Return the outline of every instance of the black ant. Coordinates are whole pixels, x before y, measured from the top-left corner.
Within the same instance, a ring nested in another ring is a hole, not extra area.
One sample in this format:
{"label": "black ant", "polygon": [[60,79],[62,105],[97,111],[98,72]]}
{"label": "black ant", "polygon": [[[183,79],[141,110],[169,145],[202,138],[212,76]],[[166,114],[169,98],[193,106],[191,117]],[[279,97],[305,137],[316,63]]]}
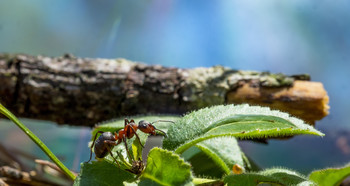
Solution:
{"label": "black ant", "polygon": [[[161,130],[156,128],[153,124],[157,122],[170,122],[174,123],[173,121],[161,120],[156,121],[151,123],[144,120],[141,120],[137,126],[133,119],[129,120],[125,118],[124,128],[113,134],[110,132],[98,131],[95,136],[93,142],[91,146],[90,157],[88,161],[89,163],[92,157],[92,149],[94,146],[94,151],[97,158],[102,158],[106,157],[108,153],[110,154],[114,161],[116,161],[119,167],[120,167],[119,163],[116,160],[113,155],[111,151],[114,147],[118,145],[122,142],[124,142],[129,159],[133,159],[130,157],[132,157],[127,146],[126,139],[130,139],[131,138],[135,135],[139,142],[142,147],[144,147],[143,146],[139,137],[136,132],[138,129],[147,134],[156,135],[157,135],[156,131],[160,131],[165,136],[167,136],[165,132]],[[101,134],[98,139],[97,136],[98,134]]]}

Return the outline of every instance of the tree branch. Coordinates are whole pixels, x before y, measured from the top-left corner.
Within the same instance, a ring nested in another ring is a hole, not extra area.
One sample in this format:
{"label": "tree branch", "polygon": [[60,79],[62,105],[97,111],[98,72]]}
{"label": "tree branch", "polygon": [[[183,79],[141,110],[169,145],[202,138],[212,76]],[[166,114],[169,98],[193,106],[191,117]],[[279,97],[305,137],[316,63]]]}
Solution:
{"label": "tree branch", "polygon": [[307,81],[309,77],[305,75],[295,76],[287,76],[280,74],[275,74],[233,70],[219,66],[207,68],[184,69],[163,67],[158,65],[148,65],[133,62],[123,59],[85,59],[67,55],[55,58],[39,56],[0,54],[0,101],[18,116],[39,119],[54,121],[60,124],[67,124],[87,126],[91,126],[98,122],[116,117],[140,114],[161,113],[182,114],[188,111],[212,105],[234,103],[248,103],[268,106],[289,112],[311,123],[322,118],[328,114],[328,96],[321,83]]}

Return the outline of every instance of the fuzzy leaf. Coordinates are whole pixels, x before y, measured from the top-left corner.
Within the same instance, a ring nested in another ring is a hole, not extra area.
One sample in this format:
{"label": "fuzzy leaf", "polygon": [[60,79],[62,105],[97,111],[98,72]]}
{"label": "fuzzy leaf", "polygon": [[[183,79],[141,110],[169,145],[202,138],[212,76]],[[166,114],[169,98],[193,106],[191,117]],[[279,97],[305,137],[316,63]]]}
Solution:
{"label": "fuzzy leaf", "polygon": [[349,176],[350,176],[350,164],[347,165],[347,166],[340,168],[331,168],[320,170],[315,171],[310,174],[309,179],[321,186],[334,185],[339,185],[343,180]]}
{"label": "fuzzy leaf", "polygon": [[125,181],[132,180],[136,177],[134,175],[119,168],[114,165],[109,163],[105,161],[93,161],[95,162],[87,163],[83,163],[81,164],[81,168],[79,176],[75,179],[74,186],[78,186],[80,185],[84,186],[93,185],[123,185],[124,180]]}
{"label": "fuzzy leaf", "polygon": [[302,175],[293,171],[285,169],[275,168],[277,169],[270,169],[263,171],[254,173],[254,172],[242,174],[233,175],[229,175],[224,178],[224,182],[229,186],[232,185],[236,185],[255,186],[261,183],[279,184],[284,185],[317,185],[310,181]]}
{"label": "fuzzy leaf", "polygon": [[271,110],[267,107],[251,106],[245,104],[243,105],[227,105],[215,106],[198,110],[191,113],[176,121],[175,124],[171,125],[168,130],[168,137],[163,142],[163,147],[170,150],[175,150],[176,153],[180,154],[192,146],[207,139],[223,136],[231,136],[243,139],[253,139],[290,136],[302,134],[307,134],[323,136],[324,134],[316,130],[302,121],[285,113],[275,110]]}
{"label": "fuzzy leaf", "polygon": [[141,176],[141,180],[140,185],[183,185],[191,182],[192,180],[191,166],[176,154],[173,153],[173,152],[158,148],[153,148],[150,152],[148,156],[147,162],[147,166]]}
{"label": "fuzzy leaf", "polygon": [[243,160],[241,151],[236,139],[231,137],[231,138],[225,137],[227,138],[220,138],[210,139],[197,144],[196,147],[198,148],[204,152],[220,165],[220,166],[225,172],[227,174],[231,172],[233,165],[237,164],[243,167],[244,167],[244,162]]}
{"label": "fuzzy leaf", "polygon": [[[239,147],[236,139],[232,137],[221,137],[219,138],[215,138],[203,141],[195,145],[195,148],[197,148],[201,151],[197,151],[191,154],[189,158],[188,155],[186,159],[190,162],[193,168],[194,173],[197,175],[203,175],[213,177],[221,178],[225,174],[229,174],[232,170],[233,165],[237,164],[242,167],[245,166],[242,152]],[[188,154],[187,150],[183,155]],[[211,171],[215,169],[217,171]]]}
{"label": "fuzzy leaf", "polygon": [[[224,169],[221,167],[225,167],[223,161],[219,162],[223,164],[219,164],[216,162],[204,152],[198,149],[197,147],[193,146],[184,153],[180,156],[182,156],[189,153],[194,155],[192,155],[189,159],[185,158],[185,160],[191,164],[193,173],[198,177],[203,178],[222,178],[226,173]],[[219,158],[216,159],[220,160]]]}

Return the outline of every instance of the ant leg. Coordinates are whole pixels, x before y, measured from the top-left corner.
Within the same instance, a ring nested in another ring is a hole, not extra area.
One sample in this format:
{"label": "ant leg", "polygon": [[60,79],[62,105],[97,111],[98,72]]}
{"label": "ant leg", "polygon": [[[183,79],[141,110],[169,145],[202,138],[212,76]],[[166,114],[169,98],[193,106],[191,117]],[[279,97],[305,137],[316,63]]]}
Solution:
{"label": "ant leg", "polygon": [[133,159],[128,148],[125,135],[123,135],[123,140],[127,153],[129,157],[129,160],[133,160]]}
{"label": "ant leg", "polygon": [[174,121],[166,120],[158,120],[151,123],[152,124],[159,122],[170,122],[174,124],[175,122]]}
{"label": "ant leg", "polygon": [[94,145],[98,134],[101,133],[101,134],[105,132],[103,131],[98,131],[95,135],[93,142],[90,148],[90,157],[88,161],[86,163],[90,162],[90,161],[92,157],[92,149]]}
{"label": "ant leg", "polygon": [[128,123],[129,125],[129,121],[126,117],[125,120],[124,125],[125,127]]}
{"label": "ant leg", "polygon": [[135,174],[135,172],[133,172],[133,171],[129,169],[124,169],[127,171],[133,174]]}
{"label": "ant leg", "polygon": [[125,165],[129,164],[130,163],[126,162],[122,154],[118,151],[116,151],[117,154],[119,158]]}
{"label": "ant leg", "polygon": [[108,144],[117,145],[115,141],[113,141],[105,140],[104,142],[105,146],[109,152],[111,157],[113,158],[113,163],[116,162],[117,163],[119,168],[120,168],[120,164],[119,163],[115,158],[112,153],[111,149],[110,148],[107,144],[108,142]]}
{"label": "ant leg", "polygon": [[149,127],[150,125],[152,129],[153,127],[153,131],[151,131],[151,135],[157,135],[155,131],[156,130],[161,132],[161,134],[162,132],[164,136],[167,137],[167,136],[166,132],[165,132],[161,130],[156,128],[153,124],[149,124]]}
{"label": "ant leg", "polygon": [[138,135],[133,127],[130,128],[133,130],[133,131],[140,144],[142,148],[144,148],[143,144],[142,144],[140,139]]}
{"label": "ant leg", "polygon": [[159,131],[163,133],[166,138],[167,136],[167,134],[163,131],[159,129],[158,129],[152,124],[159,122],[169,122],[174,124],[175,122],[174,121],[166,120],[159,120],[155,121],[149,124],[151,125],[155,128],[154,129]]}

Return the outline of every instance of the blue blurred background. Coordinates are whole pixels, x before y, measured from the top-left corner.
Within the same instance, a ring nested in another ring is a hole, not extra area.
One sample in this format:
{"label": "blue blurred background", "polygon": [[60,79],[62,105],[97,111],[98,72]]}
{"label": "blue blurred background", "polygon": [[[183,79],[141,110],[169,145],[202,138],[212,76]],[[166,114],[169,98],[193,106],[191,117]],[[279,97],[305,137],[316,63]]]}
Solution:
{"label": "blue blurred background", "polygon": [[[284,166],[306,173],[314,169],[332,166],[340,166],[350,161],[350,131],[349,118],[350,72],[350,1],[344,0],[337,1],[317,0],[305,1],[301,0],[287,1],[274,0],[256,1],[219,0],[215,1],[203,0],[149,0],[139,1],[127,0],[83,1],[79,0],[73,1],[64,0],[56,1],[26,0],[1,0],[0,5],[0,52],[21,53],[36,55],[60,56],[67,52],[79,57],[102,58],[125,58],[146,63],[185,68],[220,65],[242,70],[269,71],[275,73],[295,74],[306,73],[311,74],[312,80],[322,82],[329,94],[331,110],[330,115],[316,123],[316,127],[327,134],[324,138],[300,136],[287,141],[270,141],[269,146],[243,142],[242,149],[263,167]],[[89,137],[89,129],[58,127],[54,125],[44,125],[32,120],[25,120],[50,147],[66,150],[57,150],[65,159],[66,164],[77,171],[80,162],[88,159],[89,150],[85,144]],[[15,128],[8,129],[9,122],[0,120],[0,139],[8,146],[24,147],[33,146],[29,151],[38,151],[26,137],[18,138],[14,144],[11,130],[17,137],[23,134]],[[45,158],[44,154],[39,154],[40,158]],[[76,147],[82,143],[84,147]]]}

